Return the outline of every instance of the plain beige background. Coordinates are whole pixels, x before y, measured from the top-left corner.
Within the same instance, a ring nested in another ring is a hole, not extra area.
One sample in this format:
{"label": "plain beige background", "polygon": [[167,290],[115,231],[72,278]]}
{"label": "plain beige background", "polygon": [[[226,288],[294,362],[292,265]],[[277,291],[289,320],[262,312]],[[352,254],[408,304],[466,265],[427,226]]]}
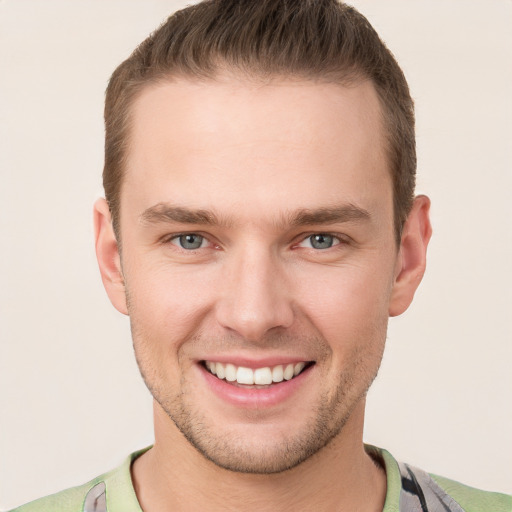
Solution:
{"label": "plain beige background", "polygon": [[[87,480],[120,463],[127,454],[152,442],[151,401],[133,360],[128,321],[112,308],[102,288],[93,250],[91,206],[101,191],[103,94],[110,73],[146,35],[183,1],[166,0],[108,1],[0,0],[0,504],[4,509]],[[434,230],[427,274],[411,309],[402,317],[391,321],[388,345],[381,372],[369,396],[365,441],[388,448],[395,456],[431,471],[483,488],[512,492],[512,318],[512,2],[508,0],[357,0],[352,3],[368,17],[395,54],[406,73],[417,105],[419,168],[419,192],[431,195]]]}

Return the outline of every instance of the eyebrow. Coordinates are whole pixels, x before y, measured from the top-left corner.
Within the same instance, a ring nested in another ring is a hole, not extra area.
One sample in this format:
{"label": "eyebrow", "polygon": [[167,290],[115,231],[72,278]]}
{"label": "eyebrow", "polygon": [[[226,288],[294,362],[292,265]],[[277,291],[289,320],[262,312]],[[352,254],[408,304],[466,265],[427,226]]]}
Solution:
{"label": "eyebrow", "polygon": [[330,224],[347,222],[352,221],[361,221],[370,219],[370,215],[368,211],[364,209],[351,204],[347,205],[334,207],[324,207],[312,210],[308,209],[303,209],[299,210],[293,214],[290,220],[290,224],[293,226],[312,225],[319,224]]}
{"label": "eyebrow", "polygon": [[[143,211],[139,218],[142,224],[175,223],[200,225],[223,226],[228,227],[234,223],[228,218],[221,218],[211,210],[205,209],[192,209],[184,207],[171,205],[167,203],[159,203]],[[333,207],[323,207],[316,209],[299,209],[289,214],[284,214],[276,225],[297,227],[310,225],[344,223],[345,222],[370,220],[370,215],[368,211],[352,204]]]}
{"label": "eyebrow", "polygon": [[210,210],[200,209],[191,209],[177,206],[173,206],[166,203],[159,203],[143,211],[139,218],[141,222],[150,224],[157,223],[173,222],[187,224],[194,224],[215,225],[226,224],[226,222],[220,222],[216,214]]}

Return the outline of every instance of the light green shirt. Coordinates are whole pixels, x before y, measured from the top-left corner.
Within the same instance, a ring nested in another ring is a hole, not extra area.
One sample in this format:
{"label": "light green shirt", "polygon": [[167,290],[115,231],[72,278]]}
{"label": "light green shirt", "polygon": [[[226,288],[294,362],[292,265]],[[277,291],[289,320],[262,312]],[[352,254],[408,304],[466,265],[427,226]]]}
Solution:
{"label": "light green shirt", "polygon": [[[427,473],[402,463],[398,463],[387,450],[366,445],[367,452],[382,464],[385,469],[387,477],[387,491],[383,512],[461,512],[512,512],[512,496],[478,490],[448,479]],[[32,502],[17,508],[10,512],[88,512],[92,510],[105,510],[109,512],[142,512],[133,487],[130,470],[132,462],[149,448],[130,454],[121,466],[92,480],[87,483]],[[98,490],[101,495],[96,508],[90,508],[92,494]]]}

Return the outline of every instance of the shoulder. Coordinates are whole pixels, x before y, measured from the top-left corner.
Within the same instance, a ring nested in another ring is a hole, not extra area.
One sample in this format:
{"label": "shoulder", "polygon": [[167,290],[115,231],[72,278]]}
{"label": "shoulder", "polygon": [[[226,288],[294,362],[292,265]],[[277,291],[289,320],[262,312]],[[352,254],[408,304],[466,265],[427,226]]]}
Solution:
{"label": "shoulder", "polygon": [[429,474],[433,481],[442,488],[445,493],[450,496],[467,512],[512,512],[512,496],[500,493],[486,491],[480,490],[434,474]]}
{"label": "shoulder", "polygon": [[85,497],[91,488],[95,485],[94,480],[86,484],[68,489],[58,493],[42,498],[36,500],[21,506],[11,511],[12,512],[82,512],[84,504]]}
{"label": "shoulder", "polygon": [[126,458],[122,465],[84,484],[31,502],[14,509],[10,512],[100,512],[119,510],[123,512],[142,512],[133,487],[130,469],[132,461],[152,447],[148,447],[133,453]]}
{"label": "shoulder", "polygon": [[383,512],[404,512],[433,510],[451,512],[512,512],[512,496],[500,493],[479,490],[441,476],[429,473],[419,468],[398,461],[386,450],[369,445],[365,445],[367,453],[385,469],[387,480],[387,493]]}

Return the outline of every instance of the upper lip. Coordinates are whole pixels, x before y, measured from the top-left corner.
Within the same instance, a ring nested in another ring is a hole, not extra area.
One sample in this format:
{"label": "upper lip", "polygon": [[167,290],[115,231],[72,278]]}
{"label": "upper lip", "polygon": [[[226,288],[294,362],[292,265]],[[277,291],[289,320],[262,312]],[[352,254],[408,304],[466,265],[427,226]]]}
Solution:
{"label": "upper lip", "polygon": [[212,355],[203,358],[197,362],[203,361],[218,362],[224,364],[230,363],[234,365],[254,369],[268,367],[273,367],[279,365],[295,364],[301,362],[309,362],[313,361],[312,359],[307,357],[303,358],[294,356],[272,356],[261,358],[250,358],[237,355],[230,356],[228,355]]}

